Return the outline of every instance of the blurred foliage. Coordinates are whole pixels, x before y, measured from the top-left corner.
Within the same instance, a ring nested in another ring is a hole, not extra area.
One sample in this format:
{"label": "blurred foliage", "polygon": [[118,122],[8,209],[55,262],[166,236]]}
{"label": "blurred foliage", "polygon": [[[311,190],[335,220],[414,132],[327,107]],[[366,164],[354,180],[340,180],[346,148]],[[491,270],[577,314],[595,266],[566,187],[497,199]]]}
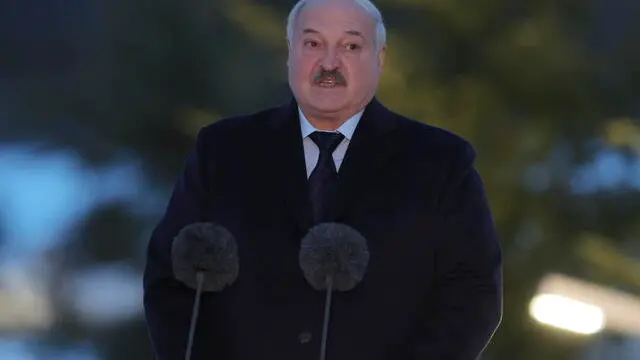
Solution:
{"label": "blurred foliage", "polygon": [[[378,98],[398,112],[451,130],[471,140],[478,152],[478,168],[483,176],[503,242],[505,254],[505,317],[486,358],[531,360],[546,359],[577,359],[589,340],[542,328],[528,317],[527,306],[540,277],[550,271],[562,271],[640,294],[638,249],[628,245],[640,236],[640,200],[633,190],[576,194],[570,188],[576,167],[588,163],[605,144],[637,156],[640,145],[638,91],[640,76],[639,26],[627,20],[640,15],[633,2],[621,0],[596,2],[535,0],[509,1],[379,0],[378,4],[386,18],[389,34],[388,58]],[[287,100],[285,20],[292,1],[116,0],[107,2],[70,1],[62,12],[59,5],[42,2],[38,17],[31,12],[34,1],[17,2],[15,11],[0,16],[3,33],[0,44],[12,56],[0,56],[0,74],[7,84],[17,85],[4,98],[16,121],[9,126],[0,122],[0,140],[8,142],[35,141],[54,147],[72,147],[93,167],[126,155],[141,159],[149,186],[167,198],[198,128],[224,116],[249,113]],[[110,204],[87,216],[72,237],[53,253],[62,260],[54,278],[61,280],[69,273],[97,263],[135,261],[141,271],[144,258],[141,253],[148,231],[164,208],[159,206],[151,219],[131,211],[128,204]],[[47,346],[69,346],[90,339],[106,359],[150,359],[148,340],[141,320],[108,329],[87,328],[77,321],[67,303],[59,302],[61,318]],[[16,19],[47,20],[29,32]],[[36,40],[50,45],[45,54]]]}

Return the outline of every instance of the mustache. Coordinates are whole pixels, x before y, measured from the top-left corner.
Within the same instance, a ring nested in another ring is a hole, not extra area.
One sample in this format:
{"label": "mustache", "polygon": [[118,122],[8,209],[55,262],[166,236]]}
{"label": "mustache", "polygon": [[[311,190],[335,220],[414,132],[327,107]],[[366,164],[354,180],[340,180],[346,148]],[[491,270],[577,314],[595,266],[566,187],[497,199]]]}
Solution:
{"label": "mustache", "polygon": [[346,80],[342,73],[336,69],[332,70],[328,70],[321,69],[314,77],[314,83],[319,83],[326,80],[334,80],[337,85],[346,85]]}

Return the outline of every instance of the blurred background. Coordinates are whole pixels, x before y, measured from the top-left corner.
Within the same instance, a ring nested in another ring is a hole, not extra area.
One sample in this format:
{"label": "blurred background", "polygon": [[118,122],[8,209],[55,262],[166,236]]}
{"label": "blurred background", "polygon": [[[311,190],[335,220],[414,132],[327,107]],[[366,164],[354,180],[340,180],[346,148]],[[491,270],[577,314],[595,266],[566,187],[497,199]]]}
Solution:
{"label": "blurred background", "polygon": [[[141,275],[149,233],[161,215],[198,128],[226,116],[250,112],[287,102],[285,20],[294,0],[154,0],[4,0],[0,6],[0,308],[0,360],[93,360],[152,359],[142,315]],[[472,141],[478,152],[477,166],[484,179],[502,239],[505,256],[505,304],[503,321],[483,360],[640,360],[640,21],[640,3],[636,0],[475,0],[377,0],[389,30],[389,57],[378,97],[388,106],[404,114],[453,131]]]}

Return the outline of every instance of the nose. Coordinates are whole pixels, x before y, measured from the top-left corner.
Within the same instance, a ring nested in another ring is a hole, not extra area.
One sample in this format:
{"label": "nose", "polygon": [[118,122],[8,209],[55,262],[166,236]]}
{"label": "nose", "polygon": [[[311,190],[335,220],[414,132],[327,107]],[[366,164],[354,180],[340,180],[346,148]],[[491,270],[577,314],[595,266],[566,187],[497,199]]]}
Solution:
{"label": "nose", "polygon": [[333,70],[339,67],[339,60],[338,56],[337,51],[336,51],[332,49],[327,49],[324,54],[321,60],[320,64],[323,69],[328,70]]}

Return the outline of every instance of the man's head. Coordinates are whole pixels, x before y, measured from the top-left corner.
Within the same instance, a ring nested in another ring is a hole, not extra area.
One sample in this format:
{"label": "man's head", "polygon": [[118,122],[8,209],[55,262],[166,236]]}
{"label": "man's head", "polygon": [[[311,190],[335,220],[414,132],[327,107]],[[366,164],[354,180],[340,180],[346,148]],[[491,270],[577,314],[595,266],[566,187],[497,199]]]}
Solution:
{"label": "man's head", "polygon": [[291,11],[287,23],[289,83],[299,105],[306,115],[317,122],[338,124],[362,109],[372,98],[375,94],[382,68],[386,46],[386,32],[379,10],[368,0],[301,0]]}

